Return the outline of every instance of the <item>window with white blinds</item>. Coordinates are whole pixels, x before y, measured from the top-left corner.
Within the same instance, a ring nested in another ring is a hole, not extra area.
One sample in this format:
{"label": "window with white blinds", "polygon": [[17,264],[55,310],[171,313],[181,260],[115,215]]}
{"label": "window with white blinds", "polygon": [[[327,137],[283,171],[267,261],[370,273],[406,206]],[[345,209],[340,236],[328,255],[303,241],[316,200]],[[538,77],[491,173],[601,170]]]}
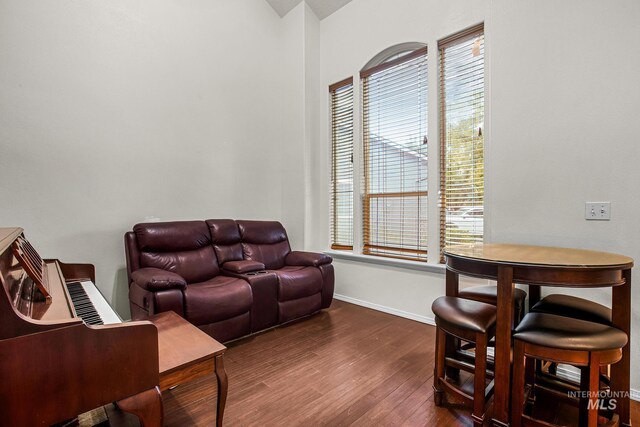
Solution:
{"label": "window with white blinds", "polygon": [[331,111],[332,161],[331,190],[331,248],[339,250],[351,250],[353,246],[353,77],[329,86]]}
{"label": "window with white blinds", "polygon": [[397,54],[382,63],[361,72],[363,120],[363,250],[365,254],[426,261],[427,253],[427,49],[425,47],[406,53]]}
{"label": "window with white blinds", "polygon": [[439,41],[440,65],[441,143],[441,162],[440,185],[441,207],[440,245],[441,251],[447,246],[483,242],[484,194],[484,38],[483,25],[479,25],[443,40]]}

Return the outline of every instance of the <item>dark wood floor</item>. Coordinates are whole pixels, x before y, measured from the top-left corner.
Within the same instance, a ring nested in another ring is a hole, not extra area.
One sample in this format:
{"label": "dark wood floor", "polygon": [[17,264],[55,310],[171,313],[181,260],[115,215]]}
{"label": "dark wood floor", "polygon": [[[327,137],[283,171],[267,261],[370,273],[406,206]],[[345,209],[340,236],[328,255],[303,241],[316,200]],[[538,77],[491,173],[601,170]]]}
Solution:
{"label": "dark wood floor", "polygon": [[[330,309],[303,321],[288,325],[230,344],[225,359],[229,382],[227,407],[224,420],[227,426],[297,426],[301,425],[354,426],[440,426],[472,426],[469,411],[456,404],[448,404],[442,408],[436,408],[433,403],[432,379],[434,358],[434,327],[335,300]],[[215,424],[215,379],[211,376],[165,393],[165,425],[178,427],[191,426],[209,426]],[[639,405],[633,402],[633,423],[640,426]]]}

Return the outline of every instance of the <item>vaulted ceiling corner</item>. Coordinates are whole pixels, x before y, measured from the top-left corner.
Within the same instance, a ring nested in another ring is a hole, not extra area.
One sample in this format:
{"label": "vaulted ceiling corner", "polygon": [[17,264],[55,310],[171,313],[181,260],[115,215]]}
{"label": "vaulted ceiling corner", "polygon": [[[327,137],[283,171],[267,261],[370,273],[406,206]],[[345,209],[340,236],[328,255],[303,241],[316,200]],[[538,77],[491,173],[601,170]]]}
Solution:
{"label": "vaulted ceiling corner", "polygon": [[[304,0],[309,6],[320,20],[325,18],[341,8],[352,0]],[[266,0],[277,13],[282,17],[286,15],[290,11],[303,1],[303,0]]]}

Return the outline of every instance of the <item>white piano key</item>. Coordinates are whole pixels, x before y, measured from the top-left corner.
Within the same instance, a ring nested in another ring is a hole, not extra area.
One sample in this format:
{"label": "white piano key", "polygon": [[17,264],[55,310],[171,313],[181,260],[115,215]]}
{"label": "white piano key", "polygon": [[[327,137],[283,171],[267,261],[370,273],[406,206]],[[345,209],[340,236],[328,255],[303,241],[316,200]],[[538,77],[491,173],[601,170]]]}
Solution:
{"label": "white piano key", "polygon": [[81,281],[82,286],[102,320],[104,324],[109,324],[122,323],[122,320],[109,304],[93,282],[91,281]]}

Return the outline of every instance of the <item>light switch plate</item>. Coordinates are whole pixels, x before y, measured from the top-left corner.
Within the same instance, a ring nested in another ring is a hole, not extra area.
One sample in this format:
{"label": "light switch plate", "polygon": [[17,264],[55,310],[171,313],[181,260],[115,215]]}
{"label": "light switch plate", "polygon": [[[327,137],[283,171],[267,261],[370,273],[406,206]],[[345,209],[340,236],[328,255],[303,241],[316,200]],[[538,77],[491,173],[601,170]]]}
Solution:
{"label": "light switch plate", "polygon": [[611,216],[611,209],[610,202],[585,202],[585,220],[610,220]]}

